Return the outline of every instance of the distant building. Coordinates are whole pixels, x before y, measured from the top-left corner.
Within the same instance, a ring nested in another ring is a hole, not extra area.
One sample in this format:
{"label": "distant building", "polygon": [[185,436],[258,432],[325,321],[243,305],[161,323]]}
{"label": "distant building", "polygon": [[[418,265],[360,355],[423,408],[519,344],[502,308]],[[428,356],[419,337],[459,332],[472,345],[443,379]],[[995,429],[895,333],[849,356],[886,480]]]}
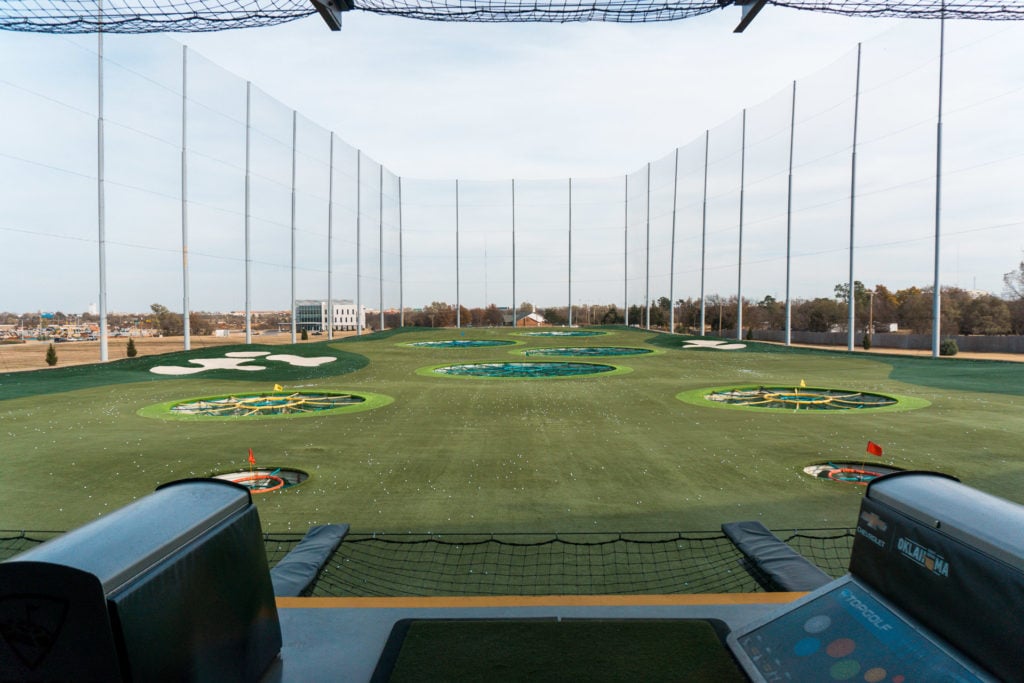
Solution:
{"label": "distant building", "polygon": [[549,326],[548,321],[535,309],[531,312],[527,313],[523,311],[507,312],[507,308],[503,314],[503,320],[505,325],[510,325],[516,327],[532,327]]}
{"label": "distant building", "polygon": [[326,331],[331,324],[333,330],[355,330],[361,327],[366,328],[366,306],[361,306],[359,311],[352,300],[335,300],[329,311],[328,302],[313,300],[297,300],[295,313],[296,329],[312,331]]}

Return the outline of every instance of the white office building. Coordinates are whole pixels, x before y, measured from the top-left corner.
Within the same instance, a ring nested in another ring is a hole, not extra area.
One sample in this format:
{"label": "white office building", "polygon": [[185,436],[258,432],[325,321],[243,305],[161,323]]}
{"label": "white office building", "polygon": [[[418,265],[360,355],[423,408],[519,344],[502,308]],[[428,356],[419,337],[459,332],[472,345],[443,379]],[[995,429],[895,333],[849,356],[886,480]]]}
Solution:
{"label": "white office building", "polygon": [[296,328],[300,330],[305,329],[311,331],[326,331],[329,323],[334,331],[345,330],[354,330],[366,327],[366,309],[364,305],[358,309],[353,301],[344,299],[333,301],[330,307],[327,301],[307,300],[296,300]]}

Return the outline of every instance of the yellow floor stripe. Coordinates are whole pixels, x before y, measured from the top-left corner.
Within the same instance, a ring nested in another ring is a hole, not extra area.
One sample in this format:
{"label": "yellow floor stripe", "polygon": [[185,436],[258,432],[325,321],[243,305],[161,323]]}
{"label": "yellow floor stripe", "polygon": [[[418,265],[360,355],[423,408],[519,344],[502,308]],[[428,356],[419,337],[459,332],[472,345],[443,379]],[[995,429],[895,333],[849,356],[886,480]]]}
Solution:
{"label": "yellow floor stripe", "polygon": [[383,609],[522,607],[615,606],[689,606],[769,604],[781,604],[793,601],[805,594],[796,592],[775,592],[771,593],[748,593],[665,595],[511,596],[423,597],[356,597],[346,598],[312,597],[303,598],[285,597],[276,598],[277,607],[282,609],[379,608]]}

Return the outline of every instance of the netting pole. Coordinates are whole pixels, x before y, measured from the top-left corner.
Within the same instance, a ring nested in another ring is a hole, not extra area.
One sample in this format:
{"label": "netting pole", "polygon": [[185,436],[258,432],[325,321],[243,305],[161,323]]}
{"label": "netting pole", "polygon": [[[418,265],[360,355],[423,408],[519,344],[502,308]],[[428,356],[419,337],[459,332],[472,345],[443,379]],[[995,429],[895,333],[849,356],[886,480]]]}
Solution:
{"label": "netting pole", "polygon": [[252,262],[251,255],[251,115],[251,81],[246,81],[246,88],[245,158],[244,205],[244,252],[245,274],[245,341],[247,345],[252,343],[251,271]]}
{"label": "netting pole", "polygon": [[296,333],[297,328],[296,313],[296,201],[297,131],[297,110],[293,110],[292,125],[292,151],[291,178],[291,216],[290,220],[291,234],[291,255],[290,264],[291,286],[291,343],[296,344]]}
{"label": "netting pole", "polygon": [[383,256],[384,252],[383,245],[383,192],[384,170],[383,164],[379,164],[379,226],[378,249],[378,271],[379,293],[379,331],[384,332],[384,313],[383,290]]}
{"label": "netting pole", "polygon": [[676,146],[674,164],[672,216],[671,223],[670,278],[669,289],[670,311],[669,334],[675,334],[675,306],[674,289],[676,234],[676,223],[677,201],[679,156],[679,148]]}
{"label": "netting pole", "polygon": [[793,178],[794,141],[795,131],[796,82],[794,79],[792,89],[791,112],[791,121],[789,147],[787,202],[786,242],[786,272],[785,295],[785,346],[791,346],[791,245]]}
{"label": "netting pole", "polygon": [[707,197],[708,175],[709,141],[709,129],[706,129],[705,140],[704,170],[703,187],[701,233],[701,257],[700,280],[700,337],[705,336],[706,322],[706,297],[705,292],[706,270],[706,257]]}
{"label": "netting pole", "polygon": [[102,0],[98,1],[97,53],[97,185],[97,205],[99,261],[99,314],[100,362],[108,362],[107,315],[106,264],[105,214],[104,145],[104,101],[103,34],[102,23],[103,9]]}
{"label": "netting pole", "polygon": [[737,289],[737,326],[736,337],[738,341],[743,339],[743,308],[742,285],[742,271],[744,211],[745,173],[746,133],[746,109],[743,109],[742,116],[741,149],[741,165],[739,215],[739,236],[737,268],[738,272]]}
{"label": "netting pole", "polygon": [[570,328],[573,325],[572,286],[572,178],[568,178],[568,324]]}
{"label": "netting pole", "polygon": [[457,329],[461,328],[460,278],[459,257],[460,246],[459,241],[459,213],[460,209],[459,202],[459,182],[457,178],[455,181],[455,245],[456,251],[455,255],[456,277],[456,325]]}
{"label": "netting pole", "polygon": [[403,239],[402,204],[402,177],[397,177],[398,207],[398,236],[399,258],[399,326],[404,328],[404,262]]}
{"label": "netting pole", "polygon": [[333,192],[334,170],[334,134],[332,130],[329,134],[329,158],[328,181],[328,218],[327,223],[328,231],[327,254],[327,338],[330,342],[333,338],[333,220]]}
{"label": "netting pole", "polygon": [[181,135],[181,214],[182,250],[183,334],[184,350],[190,350],[190,320],[188,242],[187,175],[187,46],[182,45],[182,106]]}
{"label": "netting pole", "polygon": [[943,102],[945,23],[945,2],[943,2],[940,20],[940,43],[938,97],[938,106],[936,136],[936,176],[935,211],[934,268],[933,301],[932,357],[937,358],[940,354],[941,319],[940,258],[941,195],[942,124]]}
{"label": "netting pole", "polygon": [[623,252],[624,264],[624,323],[628,328],[629,322],[628,295],[628,246],[629,218],[628,214],[629,194],[629,175],[628,172],[625,176],[624,226],[624,248]]}
{"label": "netting pole", "polygon": [[651,164],[649,161],[647,165],[646,182],[645,234],[645,300],[644,304],[645,318],[645,329],[650,331],[650,210],[651,178]]}
{"label": "netting pole", "polygon": [[363,331],[364,322],[363,311],[361,300],[361,150],[357,150],[356,197],[356,318],[357,336],[361,336]]}
{"label": "netting pole", "polygon": [[859,116],[860,79],[861,75],[861,43],[858,43],[855,88],[853,135],[851,157],[850,225],[849,250],[848,305],[848,321],[847,350],[852,352],[854,348],[855,322],[855,289],[854,285],[855,217],[857,139]]}
{"label": "netting pole", "polygon": [[511,179],[511,226],[512,248],[512,328],[517,327],[517,320],[518,306],[516,298],[516,212],[515,189],[515,179]]}

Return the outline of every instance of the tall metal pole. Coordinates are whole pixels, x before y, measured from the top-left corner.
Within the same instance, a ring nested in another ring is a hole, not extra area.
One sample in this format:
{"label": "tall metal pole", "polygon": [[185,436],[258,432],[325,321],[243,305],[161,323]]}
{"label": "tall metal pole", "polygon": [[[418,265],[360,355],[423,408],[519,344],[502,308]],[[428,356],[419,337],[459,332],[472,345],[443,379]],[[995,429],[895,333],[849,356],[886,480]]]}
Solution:
{"label": "tall metal pole", "polygon": [[939,358],[941,330],[941,294],[940,271],[941,202],[942,138],[943,91],[944,71],[945,4],[943,1],[942,12],[940,19],[940,40],[938,106],[936,137],[936,181],[935,214],[934,267],[932,345],[932,358]]}
{"label": "tall metal pole", "polygon": [[645,329],[650,330],[650,221],[651,165],[649,161],[647,165],[646,184],[646,192],[645,227],[646,231],[645,242],[645,300],[644,304],[645,316]]}
{"label": "tall metal pole", "polygon": [[356,312],[356,319],[357,337],[362,335],[364,321],[363,316],[363,309],[361,299],[361,151],[357,149],[356,200]]}
{"label": "tall metal pole", "polygon": [[399,307],[400,311],[399,316],[399,326],[404,328],[404,263],[403,240],[402,205],[402,178],[398,176],[397,180],[398,202],[398,227],[399,249]]}
{"label": "tall metal pole", "polygon": [[795,125],[796,83],[794,79],[792,90],[790,139],[789,144],[788,184],[787,199],[786,248],[786,271],[785,294],[785,346],[791,346],[791,270],[792,220],[793,172]]}
{"label": "tall metal pole", "polygon": [[706,256],[707,198],[708,176],[709,140],[709,129],[706,129],[705,142],[704,169],[702,211],[701,244],[700,296],[700,330],[699,334],[701,337],[705,336],[706,322],[705,318],[706,312],[706,299],[705,292],[706,270]]}
{"label": "tall metal pole", "polygon": [[379,166],[379,225],[378,248],[378,271],[379,293],[379,330],[384,331],[384,312],[383,289],[383,255],[384,251],[383,236],[383,173],[384,167],[382,163]]}
{"label": "tall metal pole", "polygon": [[740,196],[739,209],[739,230],[737,302],[737,325],[736,338],[741,341],[743,337],[743,308],[742,285],[742,272],[744,213],[745,167],[746,113],[746,109],[743,109],[742,118]]}
{"label": "tall metal pole", "polygon": [[568,324],[571,328],[573,324],[572,309],[572,213],[572,178],[568,178]]}
{"label": "tall metal pole", "polygon": [[517,325],[517,317],[518,307],[516,296],[516,211],[515,188],[515,179],[513,178],[511,182],[511,224],[512,246],[512,325],[515,329]]}
{"label": "tall metal pole", "polygon": [[670,303],[670,311],[669,330],[670,334],[675,334],[675,309],[674,286],[676,238],[676,224],[677,202],[679,155],[679,149],[677,146],[675,150],[673,185],[673,194],[671,228],[670,269],[669,297]]}
{"label": "tall metal pole", "polygon": [[182,85],[181,158],[181,215],[182,251],[183,331],[184,350],[190,350],[190,312],[188,246],[187,176],[187,46],[182,45]]}
{"label": "tall metal pole", "polygon": [[333,315],[334,311],[333,304],[333,199],[334,163],[334,133],[330,132],[329,137],[328,219],[327,272],[327,340],[333,340]]}
{"label": "tall metal pole", "polygon": [[107,311],[106,265],[105,213],[104,110],[104,78],[103,57],[102,0],[98,1],[97,56],[97,96],[98,100],[97,119],[97,203],[99,267],[99,312],[100,362],[108,362]]}
{"label": "tall metal pole", "polygon": [[460,290],[459,247],[459,182],[457,178],[455,181],[455,219],[456,273],[456,318],[457,328],[461,328],[461,313]]}
{"label": "tall metal pole", "polygon": [[291,259],[290,265],[291,281],[291,343],[296,344],[296,334],[297,327],[296,314],[296,200],[297,132],[297,110],[293,110],[292,143],[291,186]]}
{"label": "tall metal pole", "polygon": [[850,224],[849,237],[849,266],[848,289],[848,319],[847,350],[852,352],[854,348],[855,320],[854,262],[855,252],[855,218],[857,141],[859,113],[860,78],[861,72],[861,44],[858,42],[855,89],[853,136],[851,158]]}
{"label": "tall metal pole", "polygon": [[251,270],[252,263],[251,254],[251,113],[251,81],[246,81],[246,116],[245,139],[245,171],[244,194],[244,239],[245,287],[245,344],[252,344]]}
{"label": "tall metal pole", "polygon": [[629,322],[628,291],[628,251],[629,241],[628,237],[629,227],[628,213],[629,195],[629,174],[625,174],[625,191],[624,214],[624,248],[623,252],[624,264],[624,323],[628,328]]}

